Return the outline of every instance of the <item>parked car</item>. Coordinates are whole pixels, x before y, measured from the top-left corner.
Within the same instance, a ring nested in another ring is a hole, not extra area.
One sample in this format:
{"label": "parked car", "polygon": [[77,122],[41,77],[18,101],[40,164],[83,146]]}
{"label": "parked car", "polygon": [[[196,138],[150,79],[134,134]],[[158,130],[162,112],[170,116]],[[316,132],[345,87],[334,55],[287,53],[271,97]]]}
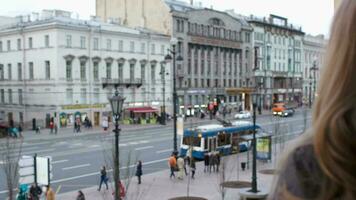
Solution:
{"label": "parked car", "polygon": [[283,111],[282,112],[281,116],[284,117],[286,117],[293,116],[295,111],[293,110],[295,109],[286,109]]}
{"label": "parked car", "polygon": [[234,118],[237,119],[246,119],[251,118],[251,113],[247,111],[240,111],[239,113],[235,114]]}

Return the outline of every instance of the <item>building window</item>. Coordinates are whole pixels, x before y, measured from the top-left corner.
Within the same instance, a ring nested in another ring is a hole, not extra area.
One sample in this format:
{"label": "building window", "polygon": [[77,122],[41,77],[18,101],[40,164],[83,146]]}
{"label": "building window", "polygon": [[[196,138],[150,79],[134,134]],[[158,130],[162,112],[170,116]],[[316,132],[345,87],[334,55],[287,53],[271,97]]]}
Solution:
{"label": "building window", "polygon": [[33,39],[34,38],[30,37],[28,39],[28,48],[31,49],[33,48]]}
{"label": "building window", "polygon": [[161,55],[164,55],[165,48],[164,45],[161,45]]}
{"label": "building window", "polygon": [[130,82],[134,82],[135,76],[135,64],[134,63],[130,63]]}
{"label": "building window", "polygon": [[8,64],[8,80],[11,80],[12,78],[12,69],[11,64]]}
{"label": "building window", "polygon": [[86,79],[86,61],[81,61],[80,64],[80,76],[82,81],[85,81]]}
{"label": "building window", "polygon": [[86,37],[85,36],[81,36],[80,39],[80,48],[85,49],[86,47]]}
{"label": "building window", "polygon": [[1,104],[4,104],[5,102],[5,94],[4,89],[1,89],[0,92],[0,100]]}
{"label": "building window", "polygon": [[23,103],[23,94],[22,89],[18,89],[18,93],[19,97],[18,95],[19,100],[19,104],[22,105]]}
{"label": "building window", "polygon": [[145,43],[141,43],[141,53],[145,53],[146,52],[145,49],[146,48]]}
{"label": "building window", "polygon": [[141,64],[141,79],[143,83],[145,79],[145,67],[146,65],[145,64]]}
{"label": "building window", "polygon": [[155,84],[156,80],[155,76],[156,70],[156,66],[157,65],[153,64],[151,66],[151,83],[154,84]]}
{"label": "building window", "polygon": [[33,67],[33,62],[29,62],[29,79],[32,80],[34,79],[34,67],[33,69],[34,65]]}
{"label": "building window", "polygon": [[86,88],[82,88],[81,91],[81,104],[86,104],[87,102],[87,93]]}
{"label": "building window", "polygon": [[51,76],[50,75],[50,61],[45,61],[45,79],[49,80]]}
{"label": "building window", "polygon": [[151,44],[151,54],[155,54],[155,44]]}
{"label": "building window", "polygon": [[123,40],[120,40],[119,43],[119,51],[122,52],[123,50]]}
{"label": "building window", "polygon": [[50,46],[49,35],[45,35],[45,47],[49,47]]}
{"label": "building window", "polygon": [[94,50],[98,50],[99,48],[99,39],[98,38],[94,38],[93,41],[93,48]]}
{"label": "building window", "polygon": [[66,79],[68,80],[72,80],[72,61],[66,61]]}
{"label": "building window", "polygon": [[12,104],[13,102],[12,93],[12,89],[8,89],[8,96],[9,94],[8,99],[9,104]]}
{"label": "building window", "polygon": [[99,63],[97,62],[93,62],[93,76],[95,77],[93,77],[95,81],[98,81],[99,79]]}
{"label": "building window", "polygon": [[18,80],[21,81],[22,79],[22,63],[19,63],[17,64],[18,68]]}
{"label": "building window", "polygon": [[122,83],[123,79],[123,63],[118,63],[118,73],[119,81],[121,81]]}
{"label": "building window", "polygon": [[66,35],[66,47],[69,48],[72,46],[72,36],[70,35]]}
{"label": "building window", "polygon": [[21,50],[21,39],[17,39],[17,50]]}
{"label": "building window", "polygon": [[99,88],[94,88],[94,98],[93,99],[94,103],[97,103],[95,104],[100,103],[100,99],[98,98],[100,98],[99,94],[100,96],[100,92]]}
{"label": "building window", "polygon": [[107,39],[106,43],[107,49],[107,50],[111,50],[111,39]]}
{"label": "building window", "polygon": [[66,104],[73,104],[73,89],[69,88],[67,88],[66,91]]}
{"label": "building window", "polygon": [[9,40],[7,40],[7,51],[11,51],[11,41]]}
{"label": "building window", "polygon": [[135,52],[135,45],[134,41],[130,41],[130,51],[131,53]]}
{"label": "building window", "polygon": [[4,65],[2,64],[0,64],[0,80],[4,80]]}
{"label": "building window", "polygon": [[107,79],[111,79],[111,62],[107,62],[106,65],[106,77]]}

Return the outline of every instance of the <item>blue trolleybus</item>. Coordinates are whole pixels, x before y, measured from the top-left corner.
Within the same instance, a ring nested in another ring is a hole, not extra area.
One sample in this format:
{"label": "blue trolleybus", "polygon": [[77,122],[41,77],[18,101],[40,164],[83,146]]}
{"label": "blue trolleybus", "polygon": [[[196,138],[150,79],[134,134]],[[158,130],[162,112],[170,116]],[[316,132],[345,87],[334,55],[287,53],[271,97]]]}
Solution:
{"label": "blue trolleybus", "polygon": [[[181,138],[180,154],[184,156],[187,154],[189,147],[193,147],[192,156],[197,159],[202,160],[206,152],[212,152],[219,151],[221,154],[226,155],[239,151],[247,151],[250,145],[250,141],[245,141],[242,139],[244,135],[245,136],[253,134],[253,123],[246,121],[236,121],[232,122],[232,126],[225,127],[222,125],[216,124],[204,125],[189,129],[185,129],[182,139]],[[260,131],[260,126],[256,125],[256,132]]]}

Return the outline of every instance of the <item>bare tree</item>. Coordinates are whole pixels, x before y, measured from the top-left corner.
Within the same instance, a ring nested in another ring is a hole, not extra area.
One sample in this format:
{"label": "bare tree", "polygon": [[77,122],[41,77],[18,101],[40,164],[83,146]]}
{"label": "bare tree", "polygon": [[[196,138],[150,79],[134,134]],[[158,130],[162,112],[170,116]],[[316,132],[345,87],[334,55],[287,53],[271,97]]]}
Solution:
{"label": "bare tree", "polygon": [[219,167],[220,169],[218,173],[218,189],[221,196],[221,199],[224,200],[226,195],[226,189],[224,185],[224,184],[226,181],[227,176],[226,178],[227,166],[227,161],[225,157],[223,156],[221,156],[220,166]]}
{"label": "bare tree", "polygon": [[4,172],[6,179],[6,185],[8,192],[8,199],[11,200],[15,199],[14,197],[16,193],[14,190],[18,185],[19,181],[19,160],[21,156],[22,150],[23,139],[21,138],[17,140],[9,137],[6,137],[1,143],[0,155],[0,159],[1,159],[3,163],[2,163],[1,167]]}

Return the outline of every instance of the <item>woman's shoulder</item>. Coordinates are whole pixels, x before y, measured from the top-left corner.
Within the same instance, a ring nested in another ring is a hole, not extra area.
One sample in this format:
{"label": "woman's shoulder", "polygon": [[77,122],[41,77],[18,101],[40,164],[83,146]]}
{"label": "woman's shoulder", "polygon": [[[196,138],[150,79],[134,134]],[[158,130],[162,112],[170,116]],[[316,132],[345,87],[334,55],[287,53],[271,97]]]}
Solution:
{"label": "woman's shoulder", "polygon": [[315,155],[314,148],[312,144],[307,144],[305,145],[301,145],[295,148],[288,156],[285,163],[280,172],[279,177],[277,184],[277,191],[282,192],[281,194],[288,194],[297,198],[315,198],[320,190],[320,180],[322,179],[323,175]]}

